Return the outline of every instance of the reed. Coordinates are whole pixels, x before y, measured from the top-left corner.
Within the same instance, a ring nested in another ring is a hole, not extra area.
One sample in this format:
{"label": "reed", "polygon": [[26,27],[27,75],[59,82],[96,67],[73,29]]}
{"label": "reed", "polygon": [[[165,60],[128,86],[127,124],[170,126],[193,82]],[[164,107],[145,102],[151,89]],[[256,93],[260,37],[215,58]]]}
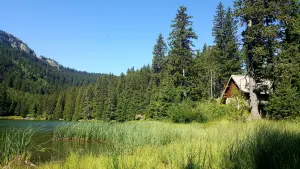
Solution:
{"label": "reed", "polygon": [[[89,168],[120,168],[124,169],[135,168],[171,168],[178,169],[185,168],[189,169],[204,168],[258,168],[300,168],[300,136],[298,124],[287,122],[276,122],[262,121],[242,123],[221,121],[219,122],[204,124],[177,124],[157,122],[141,122],[113,123],[78,123],[70,125],[66,125],[58,127],[55,135],[58,138],[65,138],[74,139],[83,138],[85,141],[90,140],[102,140],[105,142],[109,142],[113,145],[125,146],[126,147],[117,153],[113,152],[117,150],[112,148],[112,153],[98,155],[94,154],[81,155],[77,153],[73,153],[65,160],[54,162],[49,162],[38,167],[41,168],[76,168],[80,169]],[[98,144],[106,144],[102,142]],[[128,144],[133,146],[126,146]]]}
{"label": "reed", "polygon": [[21,164],[21,163],[29,160],[31,156],[32,150],[37,148],[32,138],[36,132],[37,130],[36,128],[32,127],[27,127],[23,129],[17,128],[10,128],[0,131],[0,166],[8,166],[16,164],[16,163]]}

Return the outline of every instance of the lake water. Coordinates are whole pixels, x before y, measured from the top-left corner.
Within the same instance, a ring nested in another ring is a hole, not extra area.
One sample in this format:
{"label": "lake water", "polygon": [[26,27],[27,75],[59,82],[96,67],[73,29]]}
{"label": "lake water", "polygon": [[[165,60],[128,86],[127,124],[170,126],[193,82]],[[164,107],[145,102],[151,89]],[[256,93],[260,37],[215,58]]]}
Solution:
{"label": "lake water", "polygon": [[35,143],[45,148],[46,152],[34,152],[32,158],[32,162],[41,162],[57,160],[65,158],[70,152],[78,152],[81,154],[93,153],[94,154],[104,153],[109,151],[105,145],[99,143],[87,142],[60,141],[52,140],[53,136],[53,132],[56,126],[67,122],[57,121],[51,121],[29,120],[0,120],[0,130],[5,130],[11,127],[22,128],[29,126],[33,126],[38,128],[38,132],[36,134],[34,138]]}

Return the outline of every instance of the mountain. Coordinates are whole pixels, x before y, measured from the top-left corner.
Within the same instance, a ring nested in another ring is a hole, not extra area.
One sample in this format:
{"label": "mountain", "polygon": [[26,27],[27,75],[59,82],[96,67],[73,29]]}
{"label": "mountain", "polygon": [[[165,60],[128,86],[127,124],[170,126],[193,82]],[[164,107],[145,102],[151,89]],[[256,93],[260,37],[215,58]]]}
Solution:
{"label": "mountain", "polygon": [[5,44],[13,48],[15,48],[25,52],[29,54],[35,55],[36,56],[35,52],[27,46],[28,45],[24,43],[19,39],[12,35],[1,30],[0,31],[0,44]]}
{"label": "mountain", "polygon": [[42,56],[37,57],[34,51],[25,43],[18,38],[10,34],[0,30],[0,83],[4,84],[7,88],[12,88],[19,91],[40,94],[45,94],[62,89],[67,87],[76,86],[85,86],[96,82],[97,80],[102,74],[96,73],[90,73],[69,68],[63,66],[56,62],[55,60]]}

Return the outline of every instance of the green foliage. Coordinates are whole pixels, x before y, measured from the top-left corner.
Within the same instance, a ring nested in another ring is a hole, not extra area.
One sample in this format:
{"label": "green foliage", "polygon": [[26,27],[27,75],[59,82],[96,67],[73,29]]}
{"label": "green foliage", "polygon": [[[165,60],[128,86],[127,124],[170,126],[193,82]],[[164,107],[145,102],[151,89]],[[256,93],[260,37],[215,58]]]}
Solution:
{"label": "green foliage", "polygon": [[287,118],[288,119],[293,119],[300,116],[300,95],[296,88],[292,88],[291,86],[286,85],[281,87],[276,88],[276,92],[274,92],[271,96],[270,102],[269,103],[267,107],[267,110],[269,118],[278,120]]}
{"label": "green foliage", "polygon": [[0,116],[9,115],[10,113],[9,106],[10,108],[10,98],[8,97],[7,90],[6,86],[5,86],[1,84],[0,85]]}
{"label": "green foliage", "polygon": [[212,100],[213,101],[207,101],[201,102],[197,105],[196,110],[196,121],[200,122],[204,122],[216,120],[219,120],[226,117],[231,117],[232,111],[232,107],[230,106],[221,104],[216,101]]}
{"label": "green foliage", "polygon": [[[4,44],[0,43],[0,78],[0,83],[4,84],[8,87],[14,88],[14,89],[37,94],[42,94],[51,93],[56,91],[61,90],[69,86],[84,86],[90,83],[94,83],[101,74],[96,74],[77,71],[73,69],[63,67],[61,66],[58,70],[57,67],[51,66],[47,63],[41,59],[32,54],[10,47]],[[0,38],[2,35],[0,32]]]}
{"label": "green foliage", "polygon": [[29,159],[31,157],[31,153],[35,150],[39,150],[37,146],[33,141],[32,138],[36,132],[37,129],[32,127],[28,127],[23,129],[11,128],[5,129],[5,131],[0,131],[0,166],[3,166],[8,165],[10,168],[9,163],[15,160],[16,163],[20,163],[20,164],[24,161]]}
{"label": "green foliage", "polygon": [[245,123],[221,121],[217,123],[197,124],[198,123],[184,124],[179,124],[156,122],[149,122],[103,123],[78,123],[68,126],[64,126],[59,130],[61,134],[59,138],[64,138],[68,137],[71,141],[77,138],[87,138],[92,141],[95,138],[101,138],[105,142],[100,142],[112,148],[109,154],[101,153],[100,155],[92,154],[83,155],[79,153],[73,153],[66,159],[60,161],[50,162],[37,167],[47,169],[72,168],[112,168],[112,166],[127,168],[143,168],[147,169],[156,168],[172,168],[176,169],[189,168],[227,168],[231,169],[238,168],[255,168],[259,169],[270,168],[299,168],[299,157],[300,153],[299,148],[299,124],[284,121],[278,122],[263,120],[265,121],[254,121]]}
{"label": "green foliage", "polygon": [[[211,46],[204,44],[202,51],[193,49],[193,43],[198,37],[193,28],[192,16],[188,16],[186,7],[180,6],[171,25],[171,31],[168,38],[170,50],[160,33],[153,48],[153,58],[151,66],[147,65],[138,70],[131,68],[124,74],[117,76],[110,74],[98,74],[82,72],[60,66],[50,66],[45,57],[36,57],[33,51],[25,52],[17,48],[12,48],[7,40],[0,44],[0,84],[0,115],[20,115],[24,117],[71,120],[90,119],[123,121],[134,120],[135,115],[140,114],[145,115],[151,119],[165,119],[170,117],[174,122],[187,122],[196,121],[203,122],[221,118],[227,116],[231,119],[245,119],[248,108],[243,100],[242,95],[237,95],[228,106],[210,102],[205,100],[219,97],[224,85],[232,74],[241,73],[241,55],[245,57],[247,61],[243,67],[247,69],[247,74],[254,78],[258,83],[265,79],[273,82],[271,99],[267,109],[269,116],[277,119],[282,118],[296,117],[299,113],[298,109],[300,88],[299,24],[299,2],[294,0],[283,1],[247,0],[235,0],[235,17],[231,8],[226,8],[220,3],[217,8],[213,23],[213,35],[216,43]],[[237,34],[237,19],[248,25],[242,34],[243,38],[243,53],[240,55]],[[185,103],[187,99],[194,103]],[[1,31],[2,40],[4,35]]]}
{"label": "green foliage", "polygon": [[88,122],[79,122],[77,123],[70,123],[58,126],[54,132],[54,139],[64,139],[82,141],[95,141],[104,143],[108,143],[114,148],[120,149],[131,148],[136,148],[136,146],[151,145],[164,145],[169,144],[172,140],[176,139],[180,139],[180,133],[174,129],[165,124],[158,122],[144,122],[140,123],[136,122],[118,123],[110,123]]}
{"label": "green foliage", "polygon": [[167,49],[167,45],[164,41],[162,34],[159,34],[158,39],[157,37],[157,42],[153,49],[153,54],[152,67],[153,73],[161,73],[164,68],[165,70],[166,57]]}
{"label": "green foliage", "polygon": [[249,114],[249,106],[245,98],[245,97],[242,92],[236,89],[235,88],[232,92],[232,97],[229,103],[230,108],[231,106],[231,110],[230,117],[234,120],[240,120],[245,121],[247,117]]}
{"label": "green foliage", "polygon": [[173,122],[178,123],[188,123],[192,122],[195,118],[194,110],[192,106],[193,106],[191,102],[189,101],[184,101],[184,102],[179,104],[175,104],[169,107],[167,112],[169,117],[170,117]]}
{"label": "green foliage", "polygon": [[192,50],[193,44],[193,40],[198,38],[192,27],[192,21],[189,20],[193,17],[186,14],[187,8],[181,5],[178,10],[175,18],[172,22],[171,27],[173,29],[169,36],[170,43],[169,44],[171,48],[168,58],[167,65],[167,76],[172,76],[172,83],[177,87],[181,86],[185,88],[187,85],[187,78],[192,75],[190,71],[193,61],[193,55]]}
{"label": "green foliage", "polygon": [[244,120],[245,116],[246,113],[247,115],[247,105],[243,102],[245,101],[238,101],[236,100],[231,103],[232,104],[226,105],[221,104],[216,101],[204,101],[197,103],[190,101],[185,101],[181,103],[170,106],[168,110],[168,115],[173,122],[178,123],[189,123],[193,121],[199,122],[200,123],[204,123],[210,121],[225,119],[226,118],[227,119]]}
{"label": "green foliage", "polygon": [[237,23],[233,15],[233,13],[230,7],[225,11],[224,7],[221,1],[217,7],[216,14],[214,17],[213,26],[213,35],[215,38],[214,43],[215,41],[215,56],[214,54],[215,59],[216,69],[214,70],[215,74],[215,78],[214,80],[215,86],[214,93],[217,98],[223,90],[224,85],[227,83],[229,77],[233,74],[237,74],[241,73],[241,60],[239,50],[237,35]]}

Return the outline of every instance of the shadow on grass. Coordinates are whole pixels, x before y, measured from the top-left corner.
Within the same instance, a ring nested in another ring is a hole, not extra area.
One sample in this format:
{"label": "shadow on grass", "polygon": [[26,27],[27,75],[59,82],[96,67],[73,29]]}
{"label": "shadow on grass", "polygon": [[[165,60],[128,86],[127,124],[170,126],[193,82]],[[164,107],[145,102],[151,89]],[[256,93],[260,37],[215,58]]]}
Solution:
{"label": "shadow on grass", "polygon": [[229,168],[236,169],[240,168],[259,169],[299,169],[300,167],[300,132],[288,130],[283,127],[273,126],[259,125],[255,133],[250,135],[245,139],[236,142],[229,147],[224,154],[224,158],[223,163],[224,168]]}

